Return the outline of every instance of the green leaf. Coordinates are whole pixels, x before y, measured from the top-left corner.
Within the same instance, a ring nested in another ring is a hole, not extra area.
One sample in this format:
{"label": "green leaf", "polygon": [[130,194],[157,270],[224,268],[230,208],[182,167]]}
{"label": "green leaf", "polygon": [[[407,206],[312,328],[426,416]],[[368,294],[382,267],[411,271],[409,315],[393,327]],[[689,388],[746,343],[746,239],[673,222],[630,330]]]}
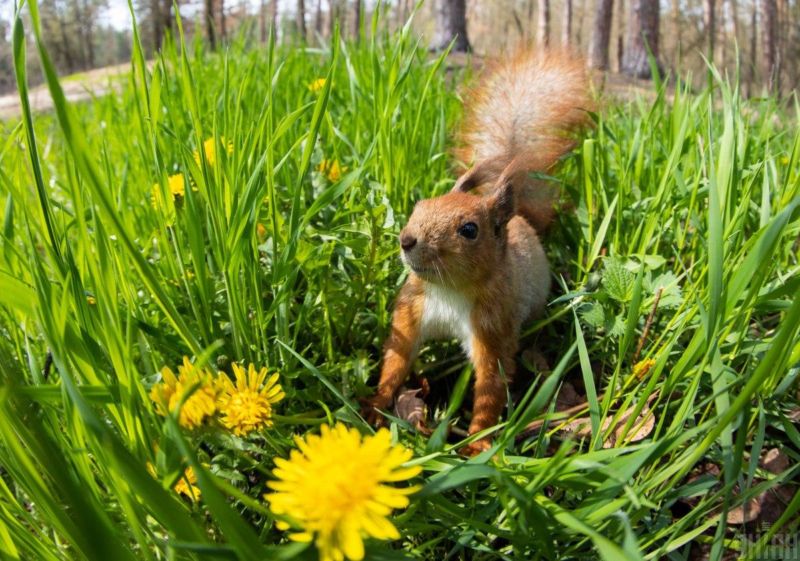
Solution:
{"label": "green leaf", "polygon": [[618,259],[608,258],[604,262],[604,267],[602,279],[602,284],[603,288],[608,295],[616,301],[624,303],[629,301],[632,295],[635,277]]}

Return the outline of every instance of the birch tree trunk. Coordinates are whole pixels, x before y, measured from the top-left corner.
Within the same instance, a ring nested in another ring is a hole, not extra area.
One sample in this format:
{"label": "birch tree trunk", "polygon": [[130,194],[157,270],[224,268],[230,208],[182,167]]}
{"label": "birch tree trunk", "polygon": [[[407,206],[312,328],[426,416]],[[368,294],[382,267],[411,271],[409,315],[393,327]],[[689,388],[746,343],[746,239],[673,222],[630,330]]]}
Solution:
{"label": "birch tree trunk", "polygon": [[770,92],[777,91],[779,84],[779,74],[778,70],[779,64],[777,37],[778,26],[777,23],[777,5],[776,0],[760,0],[762,8],[763,73],[766,84]]}
{"label": "birch tree trunk", "polygon": [[305,42],[307,37],[307,33],[305,21],[305,0],[297,0],[297,5],[296,22],[298,35],[301,41],[301,42]]}
{"label": "birch tree trunk", "polygon": [[632,77],[643,78],[651,78],[651,70],[649,62],[649,52],[658,62],[659,52],[659,5],[658,0],[631,0],[631,6],[628,35],[628,43],[623,60],[623,73]]}
{"label": "birch tree trunk", "polygon": [[590,44],[589,55],[589,64],[591,68],[602,70],[609,70],[609,48],[613,11],[613,0],[597,0],[596,10]]}
{"label": "birch tree trunk", "polygon": [[358,40],[360,35],[361,22],[362,0],[355,0],[354,2],[353,35],[356,40]]}
{"label": "birch tree trunk", "polygon": [[537,42],[540,47],[548,47],[550,43],[550,0],[538,0],[538,9]]}
{"label": "birch tree trunk", "polygon": [[706,56],[711,63],[713,63],[715,59],[715,47],[716,25],[716,11],[715,0],[704,0],[704,30],[707,41],[707,49]]}
{"label": "birch tree trunk", "polygon": [[467,52],[471,49],[467,34],[466,21],[466,0],[437,0],[434,7],[436,23],[436,31],[433,44],[433,49],[439,51],[446,49],[452,40],[456,39],[452,51]]}
{"label": "birch tree trunk", "polygon": [[573,0],[565,0],[563,18],[562,34],[561,43],[563,47],[569,46],[571,42],[573,17]]}
{"label": "birch tree trunk", "polygon": [[213,0],[204,0],[204,18],[206,39],[208,42],[212,50],[216,48],[216,40],[214,26],[214,4]]}

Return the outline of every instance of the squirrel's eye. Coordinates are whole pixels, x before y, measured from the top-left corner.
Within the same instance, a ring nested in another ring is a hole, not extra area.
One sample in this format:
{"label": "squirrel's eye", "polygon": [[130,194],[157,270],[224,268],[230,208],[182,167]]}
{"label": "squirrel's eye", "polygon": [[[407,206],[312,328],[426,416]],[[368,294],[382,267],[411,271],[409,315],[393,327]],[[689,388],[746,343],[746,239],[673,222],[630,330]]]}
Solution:
{"label": "squirrel's eye", "polygon": [[458,234],[468,239],[473,240],[477,238],[478,232],[478,226],[473,222],[468,222],[458,227]]}

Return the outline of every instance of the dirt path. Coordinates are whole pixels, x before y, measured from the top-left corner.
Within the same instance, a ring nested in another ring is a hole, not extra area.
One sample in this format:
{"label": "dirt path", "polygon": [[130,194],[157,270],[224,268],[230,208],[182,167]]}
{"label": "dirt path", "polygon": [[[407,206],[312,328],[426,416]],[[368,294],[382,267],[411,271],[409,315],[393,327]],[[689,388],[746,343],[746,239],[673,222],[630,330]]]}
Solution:
{"label": "dirt path", "polygon": [[[78,102],[104,95],[117,88],[121,81],[115,78],[130,71],[130,63],[126,63],[118,65],[106,67],[67,76],[61,79],[61,84],[68,102]],[[47,111],[53,108],[53,102],[45,83],[29,90],[30,103],[34,112],[40,112]],[[0,97],[0,119],[13,119],[19,116],[21,112],[19,95],[15,90],[14,92]]]}

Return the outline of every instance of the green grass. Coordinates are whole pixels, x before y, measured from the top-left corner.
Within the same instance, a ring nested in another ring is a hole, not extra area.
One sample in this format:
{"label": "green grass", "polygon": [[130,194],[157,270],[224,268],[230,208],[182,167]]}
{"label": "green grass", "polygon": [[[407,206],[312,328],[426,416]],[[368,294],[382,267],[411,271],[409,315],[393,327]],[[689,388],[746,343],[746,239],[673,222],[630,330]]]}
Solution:
{"label": "green grass", "polygon": [[[10,559],[314,559],[313,550],[288,544],[262,499],[275,457],[288,455],[292,436],[335,418],[369,432],[355,411],[376,380],[392,300],[403,278],[395,238],[416,200],[446,191],[453,178],[448,147],[459,118],[458,86],[466,78],[425,53],[409,30],[387,37],[375,20],[375,39],[304,50],[247,46],[242,39],[220,54],[171,42],[149,71],[138,48],[123,92],[79,105],[67,105],[45,52],[39,51],[57,111],[34,117],[26,106],[21,124],[5,123],[0,152],[0,555]],[[798,407],[800,291],[800,136],[796,129],[797,107],[788,112],[769,99],[741,100],[736,88],[718,77],[714,89],[697,94],[664,85],[655,100],[606,105],[594,130],[557,172],[569,207],[545,240],[558,284],[546,315],[529,328],[524,345],[539,347],[554,371],[523,374],[496,437],[495,457],[460,458],[458,431],[446,437],[443,420],[463,429],[468,423],[468,363],[452,346],[433,344],[418,365],[434,386],[431,424],[441,426],[430,439],[394,424],[394,436],[423,459],[422,492],[394,519],[404,539],[369,545],[368,559],[686,559],[692,541],[715,542],[714,559],[746,529],[725,525],[725,513],[769,488],[797,479],[800,434],[787,415]],[[186,354],[227,373],[233,360],[278,369],[286,394],[276,426],[264,436],[240,439],[212,429],[189,434],[156,414],[147,394],[163,365],[175,367]],[[592,435],[569,439],[557,428],[570,419],[554,412],[556,395],[568,382],[589,398],[578,416],[591,418]],[[635,409],[621,432],[630,431],[645,405],[655,413],[655,426],[645,439],[604,449],[603,419]],[[151,205],[152,187],[178,171],[192,180],[176,209]],[[195,505],[170,490],[185,466],[195,465],[204,499]],[[783,474],[770,474],[756,465],[761,451],[778,446],[791,460]],[[205,139],[221,137],[234,146],[213,163],[192,156]],[[797,494],[772,532],[796,532]],[[347,171],[334,183],[317,170],[322,159],[337,159]],[[696,465],[717,463],[721,476],[686,479]],[[633,358],[660,290],[659,300],[639,357]],[[656,363],[639,379],[633,364],[648,357]],[[21,37],[16,35],[16,61],[25,69]],[[326,88],[314,93],[307,85],[327,76]],[[525,432],[529,422],[547,420],[541,431]],[[681,500],[692,496],[697,504],[681,511]]]}

